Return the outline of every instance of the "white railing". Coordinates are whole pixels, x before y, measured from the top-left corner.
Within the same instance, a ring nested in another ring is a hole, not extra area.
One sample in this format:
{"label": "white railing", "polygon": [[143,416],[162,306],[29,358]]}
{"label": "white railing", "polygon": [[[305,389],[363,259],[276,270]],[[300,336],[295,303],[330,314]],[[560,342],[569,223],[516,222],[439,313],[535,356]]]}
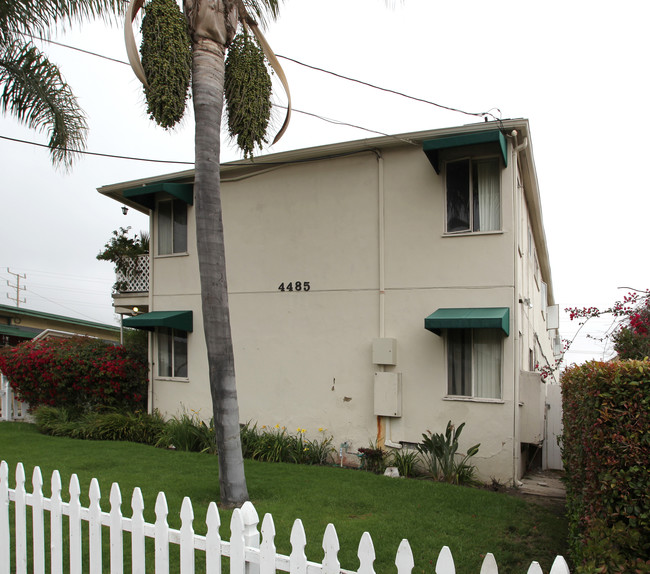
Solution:
{"label": "white railing", "polygon": [[[69,573],[76,574],[82,572],[82,522],[86,522],[90,574],[104,573],[122,574],[124,559],[123,533],[130,533],[132,573],[151,571],[151,563],[147,569],[145,554],[145,538],[154,539],[154,565],[156,574],[169,573],[169,544],[180,545],[180,574],[193,574],[195,567],[195,551],[204,552],[206,572],[221,574],[221,556],[229,557],[230,574],[274,574],[277,570],[294,574],[353,574],[352,570],[342,570],[338,558],[339,544],[334,525],[328,524],[323,539],[324,558],[321,563],[309,562],[305,554],[306,538],[304,529],[299,519],[294,522],[290,539],[292,551],[289,556],[277,554],[274,543],[275,531],[272,516],[267,513],[258,532],[258,514],[250,502],[232,512],[230,541],[222,540],[219,533],[220,519],[216,504],[211,501],[206,516],[207,532],[205,536],[195,534],[193,527],[193,509],[189,498],[184,498],[180,512],[181,524],[180,530],[170,528],[167,521],[168,509],[165,495],[159,492],[155,506],[156,520],[154,524],[146,523],[143,516],[144,504],[140,488],[134,489],[131,501],[132,517],[122,516],[122,496],[118,485],[113,483],[109,497],[111,509],[108,513],[101,510],[99,483],[93,478],[90,485],[88,509],[81,505],[79,480],[74,473],[70,479],[69,502],[62,502],[60,476],[58,470],[53,472],[51,480],[51,498],[44,497],[42,492],[43,482],[39,466],[34,469],[32,480],[32,493],[26,493],[24,468],[20,462],[17,466],[14,490],[8,487],[8,465],[3,460],[0,464],[0,574],[9,574],[11,570],[10,555],[14,556],[16,574],[26,574],[28,566],[27,506],[31,506],[33,562],[31,572],[42,574],[47,570],[54,574],[63,573],[63,516],[69,516]],[[374,574],[375,551],[370,535],[366,532],[362,536],[358,549],[359,565],[358,574]],[[410,574],[415,565],[408,540],[402,540],[395,559],[398,574]],[[455,566],[450,550],[446,546],[441,549],[435,568],[435,574],[455,574]],[[110,568],[104,568],[102,562],[102,525],[109,528]],[[492,554],[486,554],[479,574],[498,574],[497,564]],[[564,559],[558,555],[549,574],[570,574]],[[15,505],[15,540],[13,546],[10,534],[10,501]],[[50,541],[45,540],[45,511],[49,511]],[[538,563],[532,562],[527,574],[543,574]],[[45,563],[45,545],[51,549],[49,570]]]}
{"label": "white railing", "polygon": [[25,420],[27,417],[27,413],[28,405],[16,399],[8,379],[0,372],[0,420],[8,421],[21,420]]}
{"label": "white railing", "polygon": [[125,270],[116,270],[116,284],[120,293],[139,292],[148,292],[149,288],[149,269],[150,263],[148,254],[144,254],[136,257],[128,258],[124,258],[124,264]]}

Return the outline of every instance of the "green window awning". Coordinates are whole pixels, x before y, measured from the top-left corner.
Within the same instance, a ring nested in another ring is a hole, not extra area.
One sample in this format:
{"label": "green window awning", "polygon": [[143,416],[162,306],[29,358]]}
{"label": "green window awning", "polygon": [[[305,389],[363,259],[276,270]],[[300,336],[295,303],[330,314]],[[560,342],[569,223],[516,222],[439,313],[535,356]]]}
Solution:
{"label": "green window awning", "polygon": [[20,327],[21,326],[5,325],[0,325],[0,335],[4,335],[29,339],[36,337],[42,330],[41,329]]}
{"label": "green window awning", "polygon": [[193,205],[193,184],[184,183],[159,182],[125,190],[123,193],[124,198],[130,199],[152,210],[155,205],[156,194],[160,193],[173,198],[181,200],[189,205]]}
{"label": "green window awning", "polygon": [[501,329],[507,337],[509,334],[509,308],[505,307],[498,307],[496,308],[441,308],[425,318],[424,325],[426,329],[440,336],[443,329]]}
{"label": "green window awning", "polygon": [[439,156],[440,150],[481,144],[487,144],[494,143],[498,146],[505,165],[507,166],[507,143],[504,135],[498,130],[484,131],[450,136],[429,140],[423,142],[423,150],[438,175],[440,173]]}
{"label": "green window awning", "polygon": [[176,329],[188,332],[192,332],[193,328],[193,316],[192,311],[155,311],[151,312],[124,318],[123,326],[134,328],[152,330],[156,327],[164,327]]}

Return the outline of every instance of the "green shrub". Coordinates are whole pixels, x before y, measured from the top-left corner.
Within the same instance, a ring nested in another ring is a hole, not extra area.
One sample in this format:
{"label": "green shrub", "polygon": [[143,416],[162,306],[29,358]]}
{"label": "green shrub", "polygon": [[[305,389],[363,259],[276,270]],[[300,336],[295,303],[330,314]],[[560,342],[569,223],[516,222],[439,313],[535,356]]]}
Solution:
{"label": "green shrub", "polygon": [[51,339],[40,341],[28,341],[0,352],[0,369],[8,378],[18,398],[34,408],[41,405],[47,405],[87,411],[103,406],[131,410],[143,409],[146,405],[148,367],[146,362],[135,359],[124,347],[89,337],[74,337],[69,339]]}
{"label": "green shrub", "polygon": [[428,432],[423,434],[423,440],[417,447],[423,459],[429,473],[434,479],[454,484],[468,484],[474,481],[475,467],[468,460],[479,452],[480,443],[470,447],[464,455],[458,453],[459,443],[459,437],[466,423],[463,423],[456,428],[449,420],[446,429],[445,434]]}
{"label": "green shrub", "polygon": [[418,451],[410,450],[406,448],[403,448],[398,450],[394,450],[390,455],[390,465],[396,467],[400,475],[406,477],[415,477],[418,473],[418,466],[420,459]]}
{"label": "green shrub", "polygon": [[577,573],[606,572],[650,572],[650,436],[650,363],[643,361],[618,361],[606,363],[593,361],[567,370],[562,377],[563,413],[563,433],[562,452],[566,475],[570,546]]}
{"label": "green shrub", "polygon": [[217,454],[216,441],[213,419],[208,424],[199,418],[196,414],[190,415],[184,413],[178,417],[174,417],[167,421],[155,446],[166,448],[173,448],[177,450],[196,452],[203,452],[211,454]]}
{"label": "green shrub", "polygon": [[306,429],[298,428],[295,434],[288,433],[286,427],[277,424],[273,427],[262,426],[258,428],[257,423],[253,424],[249,422],[241,426],[241,438],[243,457],[270,462],[290,462],[300,464],[316,465],[325,464],[333,450],[331,436],[325,436],[326,429],[320,428],[319,433],[323,436],[310,440],[306,438]]}
{"label": "green shrub", "polygon": [[141,411],[133,412],[125,412],[110,410],[103,412],[82,412],[77,409],[52,407],[45,405],[37,408],[33,413],[38,432],[55,436],[65,436],[78,439],[95,440],[127,441],[155,445],[159,439],[165,425],[164,421],[157,411],[152,414],[148,414]]}
{"label": "green shrub", "polygon": [[380,474],[385,471],[387,453],[376,445],[371,443],[370,447],[364,447],[358,448],[358,451],[361,455],[361,468],[374,473]]}

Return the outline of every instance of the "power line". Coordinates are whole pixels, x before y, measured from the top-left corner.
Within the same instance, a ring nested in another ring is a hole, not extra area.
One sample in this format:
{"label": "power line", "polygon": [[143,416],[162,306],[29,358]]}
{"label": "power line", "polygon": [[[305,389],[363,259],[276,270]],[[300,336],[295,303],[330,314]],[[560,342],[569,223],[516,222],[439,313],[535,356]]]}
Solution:
{"label": "power line", "polygon": [[130,64],[124,61],[86,50],[76,47],[65,44],[46,38],[25,33],[24,35],[29,37],[35,40],[39,40],[45,42],[65,48],[83,53],[111,61],[116,63],[123,64],[128,66]]}
{"label": "power line", "polygon": [[[162,160],[150,158],[142,158],[95,152],[84,150],[66,148],[66,151],[79,154],[116,159],[157,163],[164,163],[186,165],[194,165],[194,162],[174,160]],[[49,149],[48,145],[26,140],[0,135],[0,139]]]}
{"label": "power line", "polygon": [[[305,63],[293,58],[278,54],[274,54],[279,58],[286,60],[307,68],[327,74],[331,75],[338,78],[392,94],[449,111],[477,117],[489,117],[498,122],[500,118],[491,113],[493,109],[501,114],[500,108],[492,108],[485,112],[469,112],[456,108],[437,103],[420,97],[412,96],[402,92],[388,88],[383,87],[361,80],[347,76],[316,66]],[[125,65],[131,65],[127,62],[123,61],[65,44],[41,37],[30,36],[31,38],[36,39],[90,55],[94,56]],[[348,123],[333,121],[331,122],[361,129],[365,129]],[[312,114],[316,117],[327,121],[331,121],[314,114]]]}
{"label": "power line", "polygon": [[[366,86],[375,89],[386,92],[443,109],[472,116],[483,117],[489,116],[496,120],[500,120],[489,111],[485,112],[469,112],[455,108],[436,103],[432,101],[410,95],[388,88],[381,87],[367,82],[346,76],[318,67],[304,63],[292,58],[276,54],[276,57],[284,59],[310,69],[328,74],[339,78]],[[499,108],[491,108],[496,110],[500,112]]]}

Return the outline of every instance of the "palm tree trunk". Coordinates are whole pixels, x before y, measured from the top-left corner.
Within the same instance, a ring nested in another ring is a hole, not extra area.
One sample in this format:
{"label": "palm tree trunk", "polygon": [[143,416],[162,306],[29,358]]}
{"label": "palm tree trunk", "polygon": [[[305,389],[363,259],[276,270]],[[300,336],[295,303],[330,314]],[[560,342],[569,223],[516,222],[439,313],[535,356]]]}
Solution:
{"label": "palm tree trunk", "polygon": [[196,127],[195,136],[195,169],[194,192],[197,242],[204,329],[208,358],[210,387],[211,391],[219,462],[220,502],[225,507],[241,506],[248,498],[241,445],[233,350],[230,325],[220,187],[220,133],[223,102],[224,62],[225,47],[208,38],[195,38],[193,49],[193,100]]}

